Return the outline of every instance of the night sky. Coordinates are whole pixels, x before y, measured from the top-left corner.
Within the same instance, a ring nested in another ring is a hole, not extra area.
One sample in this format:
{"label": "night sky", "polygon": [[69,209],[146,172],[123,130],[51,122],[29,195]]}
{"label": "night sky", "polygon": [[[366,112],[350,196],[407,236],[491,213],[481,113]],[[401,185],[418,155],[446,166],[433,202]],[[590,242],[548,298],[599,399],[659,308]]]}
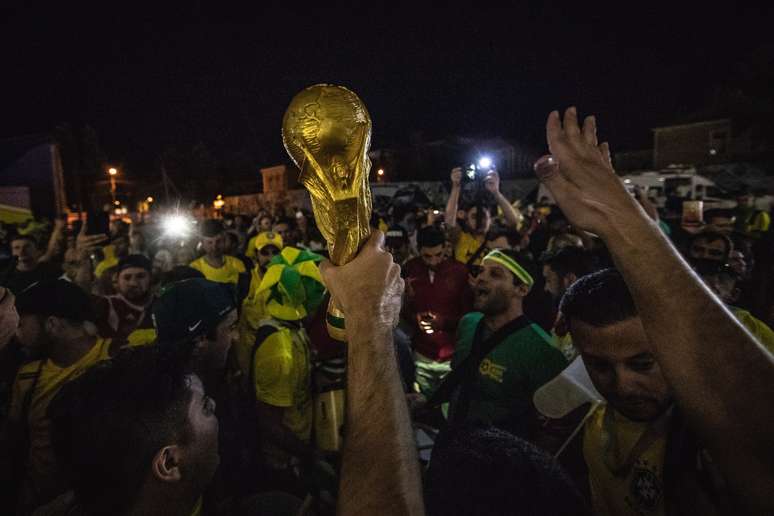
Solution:
{"label": "night sky", "polygon": [[136,176],[155,174],[154,161],[166,145],[190,146],[202,141],[217,157],[244,150],[261,166],[287,161],[280,139],[281,117],[291,97],[306,85],[329,81],[351,87],[366,103],[374,121],[373,148],[400,144],[419,131],[425,139],[454,135],[508,138],[534,147],[543,145],[543,124],[548,111],[575,103],[583,113],[597,113],[602,135],[617,149],[648,148],[651,127],[668,123],[706,104],[718,87],[746,88],[750,68],[771,60],[772,6],[745,10],[729,4],[721,10],[706,2],[698,9],[656,6],[647,8],[625,1],[617,11],[592,11],[545,6],[496,10],[392,8],[388,10],[346,9],[240,12],[194,2],[145,12],[73,12],[70,8],[20,7],[4,10],[0,38],[3,101],[0,138],[48,131],[62,121],[93,126],[108,159],[125,163]]}

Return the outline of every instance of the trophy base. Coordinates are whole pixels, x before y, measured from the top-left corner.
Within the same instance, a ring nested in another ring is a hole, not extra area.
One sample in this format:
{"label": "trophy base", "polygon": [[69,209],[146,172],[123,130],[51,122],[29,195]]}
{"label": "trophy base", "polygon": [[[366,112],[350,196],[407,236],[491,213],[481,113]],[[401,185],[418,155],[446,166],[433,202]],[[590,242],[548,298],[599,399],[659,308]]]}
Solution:
{"label": "trophy base", "polygon": [[329,336],[334,339],[343,342],[347,342],[347,339],[344,314],[338,306],[331,299],[329,303],[326,318],[326,326]]}

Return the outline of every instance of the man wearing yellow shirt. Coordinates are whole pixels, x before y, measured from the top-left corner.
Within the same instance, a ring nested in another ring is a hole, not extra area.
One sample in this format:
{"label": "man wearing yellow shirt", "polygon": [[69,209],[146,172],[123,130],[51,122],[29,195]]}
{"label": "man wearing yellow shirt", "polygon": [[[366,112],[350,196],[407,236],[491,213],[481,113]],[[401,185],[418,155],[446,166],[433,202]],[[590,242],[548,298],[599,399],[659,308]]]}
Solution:
{"label": "man wearing yellow shirt", "polygon": [[[459,261],[471,267],[479,265],[483,257],[487,254],[485,250],[487,237],[491,224],[491,215],[488,207],[481,202],[467,210],[466,229],[461,229],[457,223],[457,213],[462,186],[462,169],[458,167],[452,170],[451,175],[452,186],[445,212],[445,220],[449,233],[449,238],[454,250],[454,257]],[[493,197],[498,206],[502,211],[507,225],[516,229],[519,223],[519,217],[514,208],[499,190],[500,180],[498,173],[494,170],[490,170],[484,180],[484,187]]]}
{"label": "man wearing yellow shirt", "polygon": [[202,246],[205,255],[190,263],[190,267],[199,270],[208,280],[220,283],[226,283],[234,285],[240,294],[240,298],[246,294],[249,279],[243,262],[237,258],[224,254],[224,230],[221,221],[213,219],[203,221],[200,233]]}
{"label": "man wearing yellow shirt", "polygon": [[249,364],[249,357],[247,352],[253,344],[260,322],[267,317],[266,306],[269,294],[269,290],[258,291],[260,285],[269,263],[283,248],[283,241],[280,235],[271,231],[266,231],[258,234],[252,241],[255,248],[256,265],[251,271],[251,276],[248,294],[242,302],[239,320],[239,332],[240,344],[237,348],[236,354],[241,371],[247,371]]}
{"label": "man wearing yellow shirt", "polygon": [[46,412],[49,403],[61,388],[97,362],[109,357],[111,340],[97,338],[90,296],[65,279],[51,282],[36,284],[19,295],[17,302],[20,318],[18,336],[25,351],[33,360],[19,370],[13,388],[7,435],[11,456],[17,456],[11,478],[19,484],[9,491],[18,495],[18,513],[23,514],[61,494],[68,486],[51,450],[50,425]]}
{"label": "man wearing yellow shirt", "polygon": [[755,317],[748,311],[733,305],[739,294],[737,287],[738,273],[727,263],[710,259],[692,259],[689,261],[705,283],[721,300],[725,302],[728,308],[745,327],[770,353],[774,354],[774,332],[766,324]]}
{"label": "man wearing yellow shirt", "polygon": [[578,429],[559,451],[565,464],[584,463],[587,476],[577,477],[578,485],[586,484],[590,492],[594,515],[685,514],[692,510],[697,514],[719,514],[725,505],[732,502],[721,474],[676,402],[673,389],[664,377],[653,355],[634,302],[620,273],[613,269],[606,269],[581,278],[569,287],[562,300],[561,311],[567,322],[573,342],[581,356],[559,376],[536,393],[535,406],[547,417],[564,416],[587,401],[592,403]]}
{"label": "man wearing yellow shirt", "polygon": [[317,263],[323,258],[316,254],[286,246],[282,252],[271,261],[258,289],[258,293],[269,292],[266,307],[267,317],[260,324],[252,343],[240,343],[249,360],[247,373],[255,398],[261,434],[265,440],[263,450],[264,463],[272,472],[274,477],[292,483],[294,477],[293,468],[299,461],[307,463],[315,457],[310,441],[312,425],[311,358],[308,337],[300,321],[317,309],[323,298],[324,290]]}

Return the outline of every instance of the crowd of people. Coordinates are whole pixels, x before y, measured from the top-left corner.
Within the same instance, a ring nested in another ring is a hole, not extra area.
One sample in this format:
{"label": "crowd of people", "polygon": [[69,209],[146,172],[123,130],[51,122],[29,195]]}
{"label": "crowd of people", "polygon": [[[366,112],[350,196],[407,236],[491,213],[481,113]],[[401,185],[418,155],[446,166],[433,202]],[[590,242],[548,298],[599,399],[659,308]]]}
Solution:
{"label": "crowd of people", "polygon": [[[4,512],[23,515],[400,514],[464,515],[483,514],[765,514],[773,512],[774,470],[771,393],[774,389],[774,294],[774,237],[768,212],[754,209],[750,195],[740,194],[737,210],[708,211],[700,225],[665,218],[643,192],[630,193],[615,174],[607,145],[597,143],[595,118],[550,114],[546,129],[550,153],[535,164],[535,172],[554,197],[525,206],[503,196],[496,169],[467,184],[461,168],[452,169],[446,207],[394,204],[372,214],[372,235],[351,263],[333,266],[311,211],[280,204],[254,214],[205,219],[191,226],[191,235],[167,233],[158,220],[111,221],[108,234],[90,232],[95,224],[7,227],[0,233],[6,261],[0,270],[0,468]],[[344,312],[347,343],[332,338],[326,326],[330,299]]]}

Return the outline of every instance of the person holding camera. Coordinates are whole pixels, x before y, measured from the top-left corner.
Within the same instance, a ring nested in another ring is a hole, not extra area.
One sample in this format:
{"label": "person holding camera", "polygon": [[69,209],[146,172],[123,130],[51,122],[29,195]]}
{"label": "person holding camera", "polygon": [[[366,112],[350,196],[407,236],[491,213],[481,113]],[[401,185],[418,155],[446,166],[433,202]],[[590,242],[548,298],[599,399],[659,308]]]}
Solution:
{"label": "person holding camera", "polygon": [[[470,267],[479,265],[485,253],[487,238],[492,219],[489,207],[482,202],[478,202],[467,210],[464,230],[457,223],[457,214],[462,184],[463,171],[459,166],[451,170],[451,190],[445,212],[445,220],[456,259]],[[513,207],[500,191],[500,178],[496,170],[492,169],[485,176],[483,180],[484,187],[494,198],[498,207],[502,210],[507,226],[517,228],[519,221],[518,215]]]}

